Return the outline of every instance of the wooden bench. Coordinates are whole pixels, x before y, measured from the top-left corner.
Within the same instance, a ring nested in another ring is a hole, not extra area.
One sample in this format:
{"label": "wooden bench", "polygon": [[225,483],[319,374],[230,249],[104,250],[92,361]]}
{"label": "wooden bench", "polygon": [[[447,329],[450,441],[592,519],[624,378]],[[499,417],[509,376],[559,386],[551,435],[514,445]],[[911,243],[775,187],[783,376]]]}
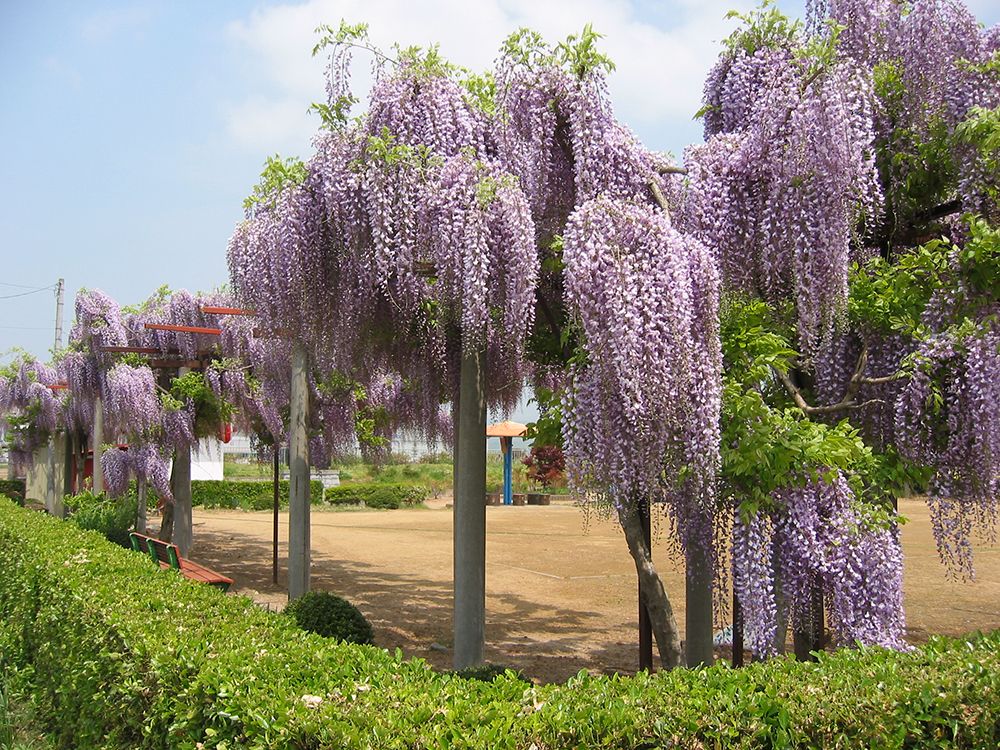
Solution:
{"label": "wooden bench", "polygon": [[234,581],[229,578],[180,556],[177,546],[136,532],[130,532],[131,544],[136,551],[147,555],[163,569],[176,569],[185,577],[191,580],[206,583],[226,591]]}

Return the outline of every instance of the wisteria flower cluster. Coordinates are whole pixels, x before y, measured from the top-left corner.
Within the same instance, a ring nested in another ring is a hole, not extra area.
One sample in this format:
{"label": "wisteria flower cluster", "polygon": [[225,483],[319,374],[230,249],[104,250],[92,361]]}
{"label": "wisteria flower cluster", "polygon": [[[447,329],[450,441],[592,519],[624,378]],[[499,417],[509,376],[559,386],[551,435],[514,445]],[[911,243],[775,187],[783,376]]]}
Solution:
{"label": "wisteria flower cluster", "polygon": [[829,625],[842,644],[907,649],[902,606],[902,554],[896,528],[886,520],[868,515],[856,500],[846,480],[838,471],[832,482],[821,478],[774,492],[774,509],[770,512],[763,509],[747,517],[738,512],[733,524],[733,580],[744,614],[746,644],[756,655],[767,656],[774,653],[777,624],[777,588],[789,604],[791,624],[800,628],[810,626],[814,586],[822,590],[830,620]]}
{"label": "wisteria flower cluster", "polygon": [[304,183],[284,189],[271,210],[258,211],[239,228],[230,243],[229,258],[233,283],[244,304],[264,314],[276,325],[310,343],[315,363],[346,374],[366,387],[387,373],[422,382],[423,402],[413,401],[413,423],[435,424],[442,400],[453,398],[462,348],[485,347],[492,368],[488,396],[491,406],[509,409],[516,403],[524,373],[521,345],[534,317],[534,288],[538,269],[530,211],[520,187],[495,158],[483,113],[474,107],[447,69],[404,56],[372,89],[368,115],[357,127],[319,135]]}
{"label": "wisteria flower cluster", "polygon": [[7,435],[11,464],[16,472],[32,465],[37,449],[48,442],[50,436],[57,428],[64,405],[64,396],[49,386],[56,386],[59,380],[57,370],[36,360],[24,357],[7,366],[8,372],[0,374],[0,423]]}
{"label": "wisteria flower cluster", "polygon": [[876,120],[876,135],[886,156],[880,166],[887,180],[886,192],[898,217],[907,219],[927,208],[927,199],[944,203],[957,197],[965,211],[989,214],[997,209],[988,188],[996,188],[996,174],[988,170],[977,148],[953,136],[975,107],[992,109],[1000,105],[1000,70],[994,63],[1000,26],[984,30],[963,3],[925,0],[904,4],[883,0],[868,2],[857,0],[830,0],[826,3],[811,2],[815,19],[828,5],[829,17],[843,28],[839,42],[840,50],[877,74],[881,91]]}
{"label": "wisteria flower cluster", "polygon": [[678,515],[711,512],[713,480],[718,464],[721,353],[718,336],[718,277],[709,251],[697,240],[673,230],[664,212],[602,197],[583,205],[571,218],[564,249],[567,297],[582,329],[583,351],[570,369],[570,397],[564,412],[564,430],[569,478],[577,485],[607,494],[619,508],[644,500],[664,498],[671,490],[684,500],[685,508],[674,508]]}
{"label": "wisteria flower cluster", "polygon": [[872,88],[870,75],[851,61],[835,55],[832,50],[805,57],[793,53],[790,39],[781,35],[772,45],[751,49],[737,45],[719,61],[705,91],[707,144],[689,148],[685,156],[690,184],[678,219],[680,228],[694,233],[717,252],[727,289],[760,296],[773,305],[789,298],[794,301],[800,350],[811,357],[827,347],[846,303],[849,265],[857,256],[851,249],[866,225],[877,224],[881,210],[881,190],[875,165]]}

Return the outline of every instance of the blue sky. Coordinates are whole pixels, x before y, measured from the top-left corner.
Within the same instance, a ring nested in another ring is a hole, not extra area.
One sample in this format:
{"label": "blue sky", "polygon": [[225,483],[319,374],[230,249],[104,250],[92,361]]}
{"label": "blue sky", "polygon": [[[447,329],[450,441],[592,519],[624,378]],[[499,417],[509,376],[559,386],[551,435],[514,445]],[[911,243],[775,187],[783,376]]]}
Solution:
{"label": "blue sky", "polygon": [[[519,26],[529,26],[555,42],[591,23],[606,37],[601,46],[619,66],[610,83],[616,112],[650,148],[680,153],[686,144],[701,140],[701,127],[693,121],[704,77],[734,23],[723,20],[728,9],[749,10],[754,4],[743,0],[471,0],[319,0],[295,4],[233,0],[222,2],[0,0],[0,353],[19,346],[48,361],[54,338],[55,298],[51,289],[61,276],[67,287],[64,332],[73,320],[73,298],[80,287],[101,288],[122,304],[138,303],[160,286],[208,291],[227,282],[225,248],[267,155],[308,157],[317,119],[305,110],[324,96],[323,61],[310,56],[318,24],[368,21],[373,40],[381,46],[440,43],[444,56],[471,69],[489,68],[502,39]],[[974,0],[966,4],[988,26],[1000,22],[1000,1]],[[792,16],[801,16],[804,0],[779,0],[779,7]],[[364,89],[367,60],[357,59],[358,89]]]}

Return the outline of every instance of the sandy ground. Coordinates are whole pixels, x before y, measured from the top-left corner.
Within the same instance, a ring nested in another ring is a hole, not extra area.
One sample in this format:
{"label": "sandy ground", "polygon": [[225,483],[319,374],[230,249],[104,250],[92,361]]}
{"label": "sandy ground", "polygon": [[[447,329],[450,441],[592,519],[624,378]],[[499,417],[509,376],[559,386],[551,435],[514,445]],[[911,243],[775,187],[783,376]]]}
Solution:
{"label": "sandy ground", "polygon": [[[487,586],[486,661],[520,670],[537,682],[562,682],[583,668],[595,673],[634,673],[638,661],[636,573],[621,532],[614,522],[585,515],[574,505],[545,506],[492,506],[487,508]],[[424,659],[440,670],[452,667],[452,510],[445,499],[425,509],[339,512],[323,509],[312,512],[312,587],[337,593],[356,604],[373,624],[378,646]],[[1000,548],[976,546],[977,580],[967,583],[949,579],[937,557],[926,506],[918,500],[902,501],[899,510],[910,519],[902,533],[905,562],[905,602],[909,641],[920,644],[931,634],[953,635],[1000,628]],[[287,570],[287,513],[279,517],[279,583],[272,584],[272,514],[195,509],[193,559],[235,579],[234,594],[250,596],[260,604],[279,610],[286,602]],[[683,571],[662,535],[655,533],[654,557],[683,632]]]}

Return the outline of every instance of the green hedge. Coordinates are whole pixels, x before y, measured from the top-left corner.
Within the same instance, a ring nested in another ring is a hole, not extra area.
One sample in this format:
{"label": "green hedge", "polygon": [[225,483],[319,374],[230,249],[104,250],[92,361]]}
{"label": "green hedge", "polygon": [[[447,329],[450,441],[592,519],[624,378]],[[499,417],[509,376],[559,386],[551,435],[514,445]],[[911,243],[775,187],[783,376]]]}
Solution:
{"label": "green hedge", "polygon": [[23,506],[26,492],[26,482],[24,478],[16,478],[12,479],[0,479],[0,495],[8,497]]}
{"label": "green hedge", "polygon": [[404,506],[412,506],[423,502],[427,499],[429,491],[426,487],[415,485],[381,483],[346,485],[328,488],[326,492],[326,502],[332,505],[359,504],[363,503],[370,508],[378,508],[397,509]]}
{"label": "green hedge", "polygon": [[[265,481],[196,480],[192,480],[192,506],[203,506],[207,508],[242,508],[246,510],[267,510],[273,508],[273,481]],[[324,491],[322,483],[318,480],[311,480],[310,485],[311,503],[315,505],[322,504]],[[289,499],[289,480],[279,480],[279,496],[281,507],[287,507]]]}
{"label": "green hedge", "polygon": [[1000,640],[996,634],[966,641],[937,640],[913,653],[844,650],[811,663],[778,660],[734,670],[722,666],[624,678],[579,676],[560,686],[529,686],[510,673],[488,683],[433,672],[421,660],[407,661],[370,646],[341,645],[297,629],[284,617],[156,567],[144,556],[114,546],[98,535],[0,500],[0,663],[14,699],[29,700],[55,748],[311,748],[622,748],[996,748],[1000,742]]}

